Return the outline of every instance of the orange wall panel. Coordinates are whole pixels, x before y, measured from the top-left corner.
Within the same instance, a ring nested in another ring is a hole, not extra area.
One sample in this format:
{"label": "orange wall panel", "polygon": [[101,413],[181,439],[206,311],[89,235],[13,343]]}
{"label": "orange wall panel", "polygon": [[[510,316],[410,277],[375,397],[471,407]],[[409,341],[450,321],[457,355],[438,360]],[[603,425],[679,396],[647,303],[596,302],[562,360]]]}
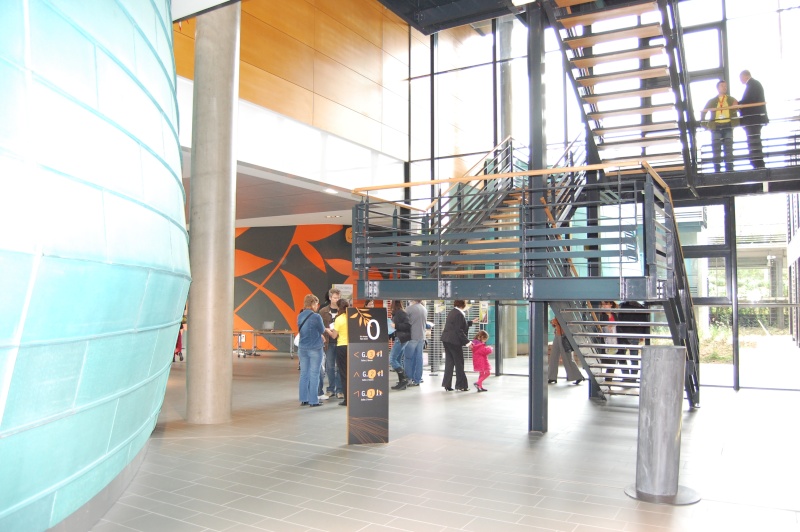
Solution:
{"label": "orange wall panel", "polygon": [[194,70],[194,38],[191,38],[180,32],[174,31],[173,33],[174,45],[173,43],[177,75],[189,79],[193,79]]}
{"label": "orange wall panel", "polygon": [[240,57],[242,61],[309,90],[313,89],[313,72],[314,52],[312,48],[248,14],[242,14],[241,21],[241,48]]}
{"label": "orange wall panel", "polygon": [[[409,27],[376,0],[242,0],[241,32],[240,98],[377,150],[406,159],[408,148],[408,101]],[[193,80],[195,18],[172,25],[177,75]],[[426,46],[426,37],[410,32]]]}
{"label": "orange wall panel", "polygon": [[382,107],[382,87],[376,83],[322,54],[317,53],[315,58],[314,73],[314,92],[328,99],[340,104],[377,121],[381,121]]}
{"label": "orange wall panel", "polygon": [[408,133],[408,100],[406,96],[400,96],[384,89],[383,96],[383,105],[382,122],[389,127],[406,134]]}
{"label": "orange wall panel", "polygon": [[377,2],[365,2],[361,0],[317,0],[316,5],[319,10],[378,47],[382,47],[382,32],[383,17],[380,6]]}
{"label": "orange wall panel", "polygon": [[313,93],[281,78],[252,66],[247,63],[240,63],[240,98],[307,124],[311,124],[313,117]]}
{"label": "orange wall panel", "polygon": [[381,68],[382,56],[381,49],[330,17],[320,11],[315,21],[315,41],[317,50],[338,62],[377,83],[381,82],[382,66]]}
{"label": "orange wall panel", "polygon": [[242,12],[250,15],[308,46],[313,47],[314,43],[312,29],[314,25],[315,10],[314,3],[307,0],[243,0],[242,5]]}
{"label": "orange wall panel", "polygon": [[383,41],[382,48],[387,53],[404,64],[408,66],[409,58],[409,29],[408,25],[391,21],[385,18],[383,25]]}
{"label": "orange wall panel", "polygon": [[407,99],[409,90],[408,81],[409,75],[408,64],[398,60],[384,51],[383,56],[383,64],[382,85],[388,90]]}
{"label": "orange wall panel", "polygon": [[378,121],[370,119],[342,105],[315,94],[314,99],[314,121],[312,125],[373,149],[381,150],[381,125]]}

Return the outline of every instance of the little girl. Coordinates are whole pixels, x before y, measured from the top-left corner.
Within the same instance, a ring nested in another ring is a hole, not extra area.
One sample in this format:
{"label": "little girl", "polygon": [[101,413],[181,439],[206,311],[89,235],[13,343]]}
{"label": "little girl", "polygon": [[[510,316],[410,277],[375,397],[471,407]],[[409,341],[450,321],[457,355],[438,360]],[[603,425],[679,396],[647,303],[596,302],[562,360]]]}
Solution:
{"label": "little girl", "polygon": [[481,385],[491,372],[491,368],[488,357],[493,352],[493,348],[484,344],[489,338],[488,332],[480,329],[470,344],[472,349],[473,357],[473,370],[479,373],[479,378],[474,384],[478,392],[484,392],[488,391]]}

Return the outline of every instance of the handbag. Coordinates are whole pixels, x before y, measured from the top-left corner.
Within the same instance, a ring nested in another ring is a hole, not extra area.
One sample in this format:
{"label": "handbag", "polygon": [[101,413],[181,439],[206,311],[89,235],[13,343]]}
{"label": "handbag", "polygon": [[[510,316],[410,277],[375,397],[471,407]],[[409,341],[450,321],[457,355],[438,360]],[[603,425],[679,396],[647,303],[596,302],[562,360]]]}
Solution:
{"label": "handbag", "polygon": [[313,313],[312,311],[303,321],[298,328],[298,332],[294,339],[293,343],[294,343],[295,347],[299,347],[300,337],[300,331],[305,323],[310,317]]}

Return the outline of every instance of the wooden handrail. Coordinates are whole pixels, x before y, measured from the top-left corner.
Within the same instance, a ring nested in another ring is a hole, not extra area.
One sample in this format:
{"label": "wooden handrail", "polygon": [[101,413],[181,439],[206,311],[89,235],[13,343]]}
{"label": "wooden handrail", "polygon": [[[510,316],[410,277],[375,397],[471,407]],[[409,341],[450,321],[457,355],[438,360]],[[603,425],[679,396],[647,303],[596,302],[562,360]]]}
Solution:
{"label": "wooden handrail", "polygon": [[428,186],[436,184],[449,183],[462,183],[480,179],[485,180],[504,179],[510,177],[539,176],[584,171],[619,169],[632,166],[641,166],[644,159],[638,158],[633,158],[609,163],[602,163],[589,165],[532,170],[483,175],[479,178],[475,176],[457,178],[437,179],[419,182],[414,182],[384,185],[378,185],[365,187],[361,187],[351,190],[355,194],[378,190],[388,190],[398,188],[409,188],[417,186]]}
{"label": "wooden handrail", "polygon": [[754,107],[761,106],[765,106],[767,102],[756,102],[758,103],[746,104],[739,104],[731,106],[713,107],[702,109],[701,113],[701,117],[705,112],[709,111],[713,111],[721,109],[738,109]]}
{"label": "wooden handrail", "polygon": [[[401,208],[412,210],[420,212],[427,212],[427,209],[423,209],[407,204],[393,201],[385,200],[379,198],[381,202]],[[354,190],[350,193],[357,195],[368,198],[371,196],[368,193],[362,192],[358,190]]]}

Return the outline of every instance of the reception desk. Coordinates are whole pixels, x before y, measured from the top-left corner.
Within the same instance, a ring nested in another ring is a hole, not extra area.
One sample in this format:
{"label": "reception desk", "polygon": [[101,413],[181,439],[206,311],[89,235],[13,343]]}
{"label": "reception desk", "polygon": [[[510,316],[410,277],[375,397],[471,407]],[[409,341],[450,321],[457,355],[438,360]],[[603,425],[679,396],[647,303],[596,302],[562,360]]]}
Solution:
{"label": "reception desk", "polygon": [[[259,356],[257,345],[257,337],[260,336],[266,337],[271,336],[288,336],[289,340],[289,350],[290,358],[293,358],[294,352],[294,332],[286,329],[252,329],[250,330],[234,330],[233,334],[237,339],[237,357],[245,358],[248,356]],[[250,350],[247,349],[247,336],[251,334]]]}

